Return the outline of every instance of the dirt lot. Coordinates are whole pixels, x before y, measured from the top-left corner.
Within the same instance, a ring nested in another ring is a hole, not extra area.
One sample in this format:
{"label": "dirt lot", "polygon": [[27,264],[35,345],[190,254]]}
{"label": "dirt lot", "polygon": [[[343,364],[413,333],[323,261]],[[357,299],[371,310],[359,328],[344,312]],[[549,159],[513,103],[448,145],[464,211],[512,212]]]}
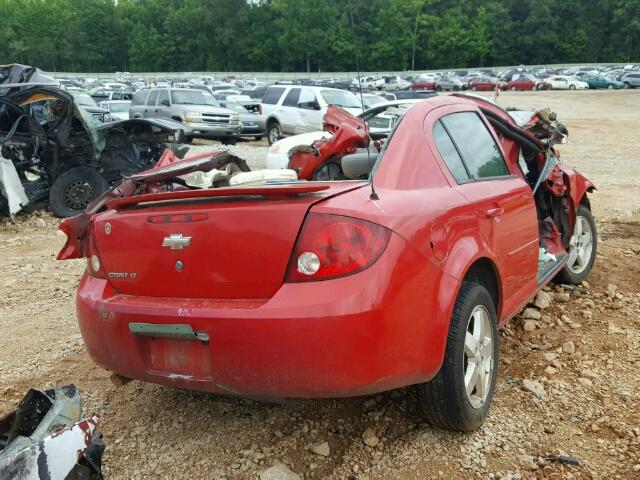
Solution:
{"label": "dirt lot", "polygon": [[[118,389],[110,382],[108,373],[94,366],[84,349],[74,316],[74,292],[85,265],[83,261],[57,262],[53,259],[64,239],[56,230],[57,221],[47,214],[22,215],[14,224],[3,218],[0,224],[0,412],[11,410],[29,387],[44,388],[75,382],[82,392],[86,411],[99,414],[107,448],[103,464],[106,478],[212,478],[251,479],[279,461],[304,478],[410,479],[437,478],[640,478],[640,168],[640,91],[586,92],[505,93],[500,96],[500,104],[527,107],[551,106],[569,127],[571,143],[561,147],[563,159],[591,178],[599,189],[590,199],[599,223],[600,239],[599,254],[588,286],[572,292],[555,286],[550,293],[556,297],[550,307],[541,311],[541,319],[524,330],[524,320],[516,318],[502,334],[500,371],[495,399],[489,418],[479,431],[465,435],[436,430],[419,420],[410,388],[367,398],[296,401],[271,404],[183,391],[134,381]],[[579,459],[579,467],[544,461],[541,457],[563,453]],[[259,159],[266,151],[264,143],[246,143],[236,149]],[[379,441],[375,447],[364,444],[362,434],[369,427]],[[538,396],[524,388],[530,379],[540,391]]]}

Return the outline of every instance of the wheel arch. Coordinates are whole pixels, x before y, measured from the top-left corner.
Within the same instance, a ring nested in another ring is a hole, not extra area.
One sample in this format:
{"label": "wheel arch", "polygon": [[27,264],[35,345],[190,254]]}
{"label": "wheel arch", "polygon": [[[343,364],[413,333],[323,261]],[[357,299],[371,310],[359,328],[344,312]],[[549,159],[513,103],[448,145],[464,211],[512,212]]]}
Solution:
{"label": "wheel arch", "polygon": [[483,285],[488,291],[493,301],[496,310],[496,314],[500,319],[501,301],[502,297],[501,292],[501,285],[498,272],[497,267],[493,261],[487,257],[479,257],[470,265],[461,281],[472,281]]}
{"label": "wheel arch", "polygon": [[448,299],[451,307],[447,310],[450,318],[453,309],[452,307],[459,293],[463,281],[475,281],[486,287],[493,299],[499,324],[502,317],[502,305],[504,297],[501,279],[501,269],[494,253],[484,245],[479,238],[466,237],[459,240],[451,250],[443,267],[443,271],[449,276],[457,280],[456,287]]}
{"label": "wheel arch", "polygon": [[279,120],[276,116],[271,115],[271,116],[268,117],[266,121],[266,128],[268,129],[270,125],[272,125],[275,123],[281,124]]}

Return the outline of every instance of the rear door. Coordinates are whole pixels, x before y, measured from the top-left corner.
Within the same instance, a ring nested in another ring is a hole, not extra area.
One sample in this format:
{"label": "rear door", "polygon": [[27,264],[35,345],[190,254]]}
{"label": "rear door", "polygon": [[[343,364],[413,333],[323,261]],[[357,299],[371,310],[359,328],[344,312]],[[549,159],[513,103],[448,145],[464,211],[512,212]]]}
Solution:
{"label": "rear door", "polygon": [[155,115],[157,117],[170,118],[170,104],[169,89],[162,89],[158,91],[158,97],[156,102]]}
{"label": "rear door", "polygon": [[298,118],[298,105],[301,88],[299,87],[293,87],[285,94],[279,109],[280,122],[284,133],[289,134],[296,134],[301,133]]}
{"label": "rear door", "polygon": [[156,110],[156,103],[158,95],[159,90],[154,89],[150,93],[147,99],[143,114],[146,117],[154,117]]}
{"label": "rear door", "polygon": [[314,90],[310,88],[303,87],[300,94],[298,108],[298,112],[300,133],[304,133],[321,130],[323,129],[323,118],[327,108],[321,109],[318,99]]}
{"label": "rear door", "polygon": [[466,197],[474,208],[483,240],[495,254],[501,274],[503,297],[503,314],[510,314],[535,291],[537,284],[538,234],[536,208],[531,189],[522,177],[510,171],[496,137],[479,112],[465,110],[466,107],[455,107],[434,122],[432,131],[434,142],[450,174],[452,183],[456,189]]}
{"label": "rear door", "polygon": [[146,103],[148,96],[150,92],[149,89],[142,89],[134,94],[131,104],[129,108],[129,114],[130,118],[138,118],[143,116],[146,107]]}

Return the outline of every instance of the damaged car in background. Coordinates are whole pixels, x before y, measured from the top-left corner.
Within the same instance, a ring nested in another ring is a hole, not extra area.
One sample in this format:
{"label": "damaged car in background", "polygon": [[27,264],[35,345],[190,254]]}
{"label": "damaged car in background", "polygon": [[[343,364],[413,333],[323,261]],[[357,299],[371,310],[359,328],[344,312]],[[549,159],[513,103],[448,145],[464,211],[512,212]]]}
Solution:
{"label": "damaged car in background", "polygon": [[[507,111],[483,98],[459,95],[433,97],[404,108],[395,108],[392,129],[375,137],[364,119],[330,106],[325,115],[326,136],[289,151],[288,169],[249,171],[246,163],[222,149],[178,160],[169,150],[154,168],[126,178],[120,186],[95,200],[84,213],[60,224],[68,239],[57,259],[87,258],[87,267],[78,288],[75,311],[88,353],[96,363],[118,375],[180,388],[251,397],[339,397],[365,395],[413,385],[420,410],[438,427],[464,431],[478,428],[488,413],[497,380],[500,329],[554,278],[577,285],[588,276],[596,256],[597,235],[588,195],[595,187],[584,176],[560,161],[556,145],[567,140],[567,130],[547,108],[534,112]],[[322,166],[314,153],[319,152],[325,164],[338,157],[342,180],[301,181]]]}
{"label": "damaged car in background", "polygon": [[101,461],[105,447],[101,435],[95,430],[98,419],[95,415],[82,420],[81,397],[74,384],[63,387],[41,391],[30,389],[20,402],[15,410],[0,416],[0,479],[38,480],[102,480]]}
{"label": "damaged car in background", "polygon": [[153,166],[169,143],[180,141],[182,134],[182,125],[170,119],[139,119],[100,123],[78,103],[73,94],[47,84],[41,74],[35,84],[28,78],[14,74],[15,70],[32,68],[16,65],[0,68],[0,89],[0,194],[0,210],[8,209],[12,215],[23,207],[48,205],[59,217],[69,217],[82,212],[91,201],[119,182],[123,175],[130,175]]}

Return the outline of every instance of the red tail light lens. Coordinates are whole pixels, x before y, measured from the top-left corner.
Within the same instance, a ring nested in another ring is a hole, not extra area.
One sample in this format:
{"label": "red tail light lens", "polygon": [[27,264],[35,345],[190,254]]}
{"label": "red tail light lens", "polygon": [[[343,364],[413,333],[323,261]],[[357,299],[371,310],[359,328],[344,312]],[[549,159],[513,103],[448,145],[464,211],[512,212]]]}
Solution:
{"label": "red tail light lens", "polygon": [[345,216],[312,213],[307,216],[290,262],[287,278],[287,282],[298,282],[330,279],[350,275],[366,269],[378,259],[388,244],[391,232],[386,228],[370,222]]}
{"label": "red tail light lens", "polygon": [[87,269],[89,274],[94,277],[99,278],[106,279],[106,273],[97,249],[93,232],[91,232],[91,236],[89,242],[89,255],[87,258]]}

